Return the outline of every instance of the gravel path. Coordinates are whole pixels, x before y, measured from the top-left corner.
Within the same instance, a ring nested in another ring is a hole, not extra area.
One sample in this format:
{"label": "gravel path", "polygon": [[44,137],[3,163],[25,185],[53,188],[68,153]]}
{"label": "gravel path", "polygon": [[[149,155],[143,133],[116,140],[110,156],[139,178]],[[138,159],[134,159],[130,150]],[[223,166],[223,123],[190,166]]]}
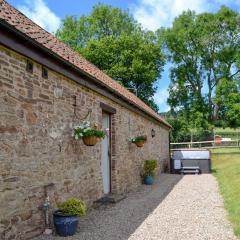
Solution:
{"label": "gravel path", "polygon": [[[127,198],[114,205],[102,207],[92,210],[86,218],[80,220],[80,227],[76,235],[65,239],[78,240],[176,240],[235,240],[232,228],[227,219],[226,212],[223,207],[223,202],[218,190],[217,182],[213,176],[209,174],[198,175],[187,175],[183,177],[179,175],[174,175],[162,174],[153,186],[142,186],[127,195]],[[43,236],[35,239],[38,240],[58,240],[64,238],[52,236],[50,237]]]}

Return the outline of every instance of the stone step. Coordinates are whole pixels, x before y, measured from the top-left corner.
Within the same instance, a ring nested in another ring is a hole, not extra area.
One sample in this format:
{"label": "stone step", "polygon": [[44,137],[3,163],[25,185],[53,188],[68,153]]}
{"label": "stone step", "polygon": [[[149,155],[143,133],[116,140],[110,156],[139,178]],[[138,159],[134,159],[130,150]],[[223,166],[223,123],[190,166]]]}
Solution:
{"label": "stone step", "polygon": [[108,194],[99,199],[94,202],[94,204],[97,208],[100,205],[114,204],[121,201],[122,200],[126,198],[127,197],[123,194]]}

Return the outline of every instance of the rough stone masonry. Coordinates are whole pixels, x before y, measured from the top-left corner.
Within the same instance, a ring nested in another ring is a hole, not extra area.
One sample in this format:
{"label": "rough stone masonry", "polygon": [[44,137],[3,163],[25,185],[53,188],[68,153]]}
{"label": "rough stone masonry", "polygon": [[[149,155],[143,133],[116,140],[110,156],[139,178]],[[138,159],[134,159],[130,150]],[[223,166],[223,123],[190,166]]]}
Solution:
{"label": "rough stone masonry", "polygon": [[[42,66],[33,61],[33,72],[26,71],[27,58],[0,45],[0,239],[29,239],[41,233],[44,228],[44,213],[42,207],[46,194],[50,196],[50,201],[52,208],[56,207],[56,203],[71,197],[77,197],[83,199],[90,205],[95,200],[103,196],[103,190],[100,164],[101,160],[101,143],[93,147],[87,147],[80,141],[72,140],[72,126],[77,123],[91,110],[91,121],[101,127],[102,115],[101,102],[106,104],[116,109],[116,114],[112,114],[112,123],[111,127],[112,141],[111,176],[112,192],[119,193],[129,191],[142,183],[140,175],[144,159],[157,159],[160,173],[168,162],[169,158],[169,130],[156,122],[146,118],[80,85],[49,69],[47,78],[42,76]],[[143,148],[138,148],[127,140],[131,137],[135,137],[140,133],[146,134],[148,139]],[[153,128],[156,136],[152,139],[151,132]],[[62,93],[58,97],[56,90]]]}

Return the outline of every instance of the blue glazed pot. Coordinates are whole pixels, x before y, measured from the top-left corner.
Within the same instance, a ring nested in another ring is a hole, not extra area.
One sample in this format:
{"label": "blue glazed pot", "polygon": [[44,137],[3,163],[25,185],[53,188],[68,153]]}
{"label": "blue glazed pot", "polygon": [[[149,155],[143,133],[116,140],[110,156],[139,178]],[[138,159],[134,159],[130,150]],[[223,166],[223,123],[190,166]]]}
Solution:
{"label": "blue glazed pot", "polygon": [[152,185],[154,181],[153,177],[151,176],[145,176],[144,179],[144,184],[148,185]]}
{"label": "blue glazed pot", "polygon": [[54,224],[56,231],[56,233],[60,236],[65,236],[63,237],[75,235],[76,232],[79,220],[79,219],[77,216],[73,215],[68,215],[64,214],[59,211],[55,211],[53,214]]}

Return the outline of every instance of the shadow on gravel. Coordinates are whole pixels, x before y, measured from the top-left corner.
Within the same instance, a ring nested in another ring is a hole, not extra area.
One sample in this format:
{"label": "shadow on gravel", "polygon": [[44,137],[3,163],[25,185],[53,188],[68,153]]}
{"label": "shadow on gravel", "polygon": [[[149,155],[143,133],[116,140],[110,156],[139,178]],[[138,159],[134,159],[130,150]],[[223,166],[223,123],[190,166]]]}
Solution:
{"label": "shadow on gravel", "polygon": [[[78,231],[76,235],[66,239],[79,240],[127,240],[154,210],[164,199],[181,179],[182,175],[166,174],[162,174],[159,178],[155,180],[154,185],[150,186],[143,185],[126,195],[128,196],[122,201],[112,205],[102,206],[97,209],[92,209],[85,218],[80,219]],[[35,239],[63,239],[56,236],[49,237],[43,236]]]}

